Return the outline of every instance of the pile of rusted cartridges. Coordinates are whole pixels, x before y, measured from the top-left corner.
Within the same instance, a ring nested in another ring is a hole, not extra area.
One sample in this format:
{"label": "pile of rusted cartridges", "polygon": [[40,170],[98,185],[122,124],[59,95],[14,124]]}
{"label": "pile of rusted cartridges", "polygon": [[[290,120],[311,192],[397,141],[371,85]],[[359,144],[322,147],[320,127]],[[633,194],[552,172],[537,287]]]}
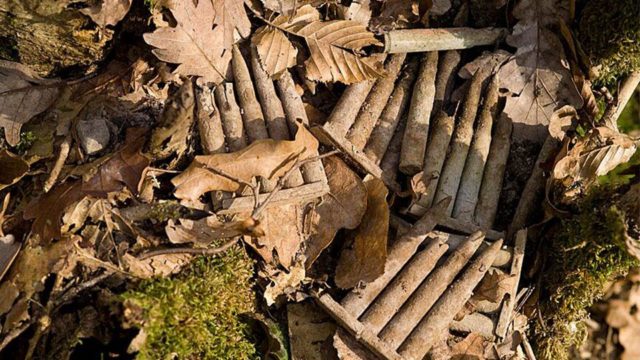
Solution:
{"label": "pile of rusted cartridges", "polygon": [[[275,81],[270,78],[259,62],[255,49],[247,49],[250,54],[244,56],[239,47],[234,46],[232,56],[233,82],[224,83],[216,87],[212,94],[204,92],[197,94],[203,98],[200,103],[209,105],[210,109],[197,109],[214,114],[213,121],[199,122],[200,132],[204,149],[208,154],[240,151],[252,142],[263,139],[291,140],[299,124],[308,125],[308,120],[301,97],[295,89],[295,85],[290,73],[286,71]],[[329,191],[326,177],[321,161],[317,160],[303,165],[288,177],[283,190],[276,193],[270,200],[271,204],[282,204],[309,200],[320,197]],[[221,206],[220,214],[249,211],[253,208],[255,201],[253,195],[239,196],[222,193],[218,202]],[[274,189],[275,183],[267,179],[261,178],[261,189],[260,202],[264,201],[270,192]]]}
{"label": "pile of rusted cartridges", "polygon": [[[387,56],[384,78],[348,86],[325,125],[312,129],[320,140],[341,150],[347,160],[362,170],[384,180],[388,187],[399,193],[404,190],[398,180],[398,173],[423,185],[414,188],[415,199],[402,213],[419,219],[413,226],[398,217],[393,218],[399,234],[389,251],[384,274],[373,282],[353,290],[339,301],[327,292],[316,292],[317,302],[342,326],[333,341],[343,342],[342,351],[350,348],[353,352],[347,358],[370,358],[365,353],[385,359],[423,359],[434,346],[447,339],[450,330],[462,333],[474,332],[492,340],[505,339],[512,323],[527,236],[524,229],[506,247],[503,243],[504,233],[493,229],[511,142],[512,121],[501,115],[499,110],[499,80],[495,74],[509,54],[500,51],[483,55],[464,69],[469,80],[453,91],[462,53],[454,49],[432,49],[419,55],[407,55],[400,46],[398,52]],[[498,301],[476,303],[473,311],[457,319],[488,271],[496,271],[509,276],[511,281]],[[451,101],[455,93],[460,101]]]}

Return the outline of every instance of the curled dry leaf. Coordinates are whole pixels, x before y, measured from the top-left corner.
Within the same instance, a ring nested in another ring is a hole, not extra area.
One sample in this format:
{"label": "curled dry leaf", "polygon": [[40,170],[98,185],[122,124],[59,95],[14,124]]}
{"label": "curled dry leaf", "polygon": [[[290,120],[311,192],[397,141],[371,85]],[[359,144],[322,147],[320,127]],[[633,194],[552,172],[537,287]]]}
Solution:
{"label": "curled dry leaf", "polygon": [[131,7],[131,0],[92,0],[88,8],[82,9],[80,11],[91,18],[96,24],[103,28],[109,25],[114,26],[123,19]]}
{"label": "curled dry leaf", "polygon": [[375,177],[364,181],[367,192],[367,207],[361,223],[352,233],[352,242],[346,244],[342,251],[336,270],[335,281],[337,286],[344,289],[355,287],[361,282],[371,282],[383,273],[387,256],[387,242],[389,223],[389,209],[386,199],[388,191],[383,181]]}
{"label": "curled dry leaf", "polygon": [[517,48],[516,55],[499,70],[500,86],[509,90],[512,95],[507,97],[503,113],[514,122],[513,136],[516,141],[529,140],[540,142],[546,138],[547,132],[546,128],[554,111],[564,105],[571,105],[577,108],[582,107],[583,101],[577,88],[573,81],[561,40],[552,27],[559,21],[567,21],[569,17],[569,8],[560,0],[523,0],[516,4],[513,14],[518,20],[511,35],[507,39],[508,44]]}
{"label": "curled dry leaf", "polygon": [[45,80],[40,78],[25,66],[12,62],[0,60],[0,128],[4,128],[5,137],[10,146],[16,146],[20,139],[20,130],[22,125],[51,106],[55,101],[58,95],[60,82],[52,80]]}
{"label": "curled dry leaf", "polygon": [[176,187],[175,194],[176,198],[194,201],[207,192],[217,190],[235,192],[241,189],[242,185],[226,177],[216,174],[216,170],[250,183],[253,178],[258,176],[274,180],[285,174],[295,163],[296,159],[304,159],[316,156],[318,147],[318,142],[304,126],[299,126],[294,141],[278,141],[270,139],[256,141],[245,149],[231,153],[196,156],[194,160],[183,173],[173,178],[172,182]]}
{"label": "curled dry leaf", "polygon": [[289,204],[285,205],[268,207],[262,215],[258,228],[262,234],[253,234],[254,238],[248,242],[265,261],[269,263],[275,263],[274,254],[277,254],[277,258],[280,264],[288,269],[294,261],[304,239],[302,228],[303,228],[303,208],[298,204]]}
{"label": "curled dry leaf", "polygon": [[324,249],[330,245],[339,229],[355,229],[361,222],[367,208],[367,191],[361,179],[339,158],[333,156],[323,160],[330,190],[329,194],[324,196],[321,203],[317,206],[312,216],[310,236],[305,247],[306,265],[308,269]]}
{"label": "curled dry leaf", "polygon": [[396,29],[407,28],[410,24],[418,22],[421,18],[421,15],[425,13],[427,10],[428,1],[418,0],[386,0],[382,5],[381,11],[379,15],[371,19],[371,29],[379,33],[384,33]]}
{"label": "curled dry leaf", "polygon": [[498,269],[491,268],[485,275],[474,291],[472,299],[476,301],[485,300],[494,303],[499,303],[503,298],[505,294],[513,289],[513,282],[517,280],[515,277]]}
{"label": "curled dry leaf", "polygon": [[263,295],[268,306],[275,304],[277,300],[283,296],[287,296],[296,292],[303,282],[305,280],[306,274],[304,266],[304,262],[297,262],[292,265],[288,271],[279,271],[276,275],[272,277],[271,282],[266,288]]}
{"label": "curled dry leaf", "polygon": [[238,37],[245,38],[249,36],[251,32],[251,23],[244,8],[244,0],[211,0],[213,3],[213,8],[216,12],[216,16],[214,19],[214,23],[222,27],[223,30],[224,48],[230,51],[232,46],[238,39]]}
{"label": "curled dry leaf", "polygon": [[32,227],[32,233],[37,234],[41,242],[48,244],[54,239],[59,239],[61,235],[61,219],[66,208],[76,202],[86,197],[105,198],[111,193],[120,191],[126,187],[133,193],[137,194],[138,185],[145,169],[149,164],[149,159],[140,153],[145,141],[145,129],[139,128],[131,128],[127,130],[126,145],[115,153],[97,161],[99,167],[84,179],[74,180],[69,180],[60,185],[56,186],[50,191],[39,198],[33,200],[25,209],[24,218],[28,220],[34,220]]}
{"label": "curled dry leaf", "polygon": [[297,49],[293,45],[287,38],[285,33],[269,25],[258,28],[252,37],[252,44],[256,47],[260,61],[264,69],[270,76],[274,77],[296,64]]}
{"label": "curled dry leaf", "polygon": [[351,20],[343,20],[321,21],[319,12],[313,6],[307,5],[298,9],[291,17],[281,15],[268,23],[281,31],[304,38],[310,52],[310,58],[305,61],[306,77],[310,80],[326,82],[333,82],[338,81],[348,84],[378,77],[382,74],[382,63],[371,57],[362,57],[358,53],[363,47],[382,44],[361,23]]}
{"label": "curled dry leaf", "polygon": [[1,190],[17,182],[26,174],[29,169],[29,164],[19,156],[12,153],[5,149],[0,150],[0,190]]}
{"label": "curled dry leaf", "polygon": [[342,14],[341,18],[347,20],[351,20],[359,22],[364,26],[368,26],[369,22],[371,18],[371,0],[358,0],[356,1],[352,1],[349,7],[342,7],[338,8]]}
{"label": "curled dry leaf", "polygon": [[637,150],[637,144],[627,135],[605,127],[597,127],[589,132],[584,138],[580,139],[560,160],[556,162],[553,172],[553,179],[561,182],[566,186],[573,184],[579,183],[586,187],[593,183],[599,176],[605,175],[619,165],[629,160]]}
{"label": "curled dry leaf", "polygon": [[188,265],[192,257],[191,255],[185,254],[168,254],[155,256],[142,260],[138,259],[130,254],[125,254],[122,258],[122,262],[125,267],[130,273],[139,278],[150,278],[156,276],[165,277],[179,272],[184,266]]}
{"label": "curled dry leaf", "polygon": [[144,34],[144,40],[150,45],[156,48],[152,51],[160,60],[172,63],[180,64],[176,69],[177,74],[200,76],[206,82],[219,83],[225,78],[231,57],[231,52],[225,45],[225,26],[219,23],[214,24],[212,19],[220,19],[221,15],[217,14],[222,9],[214,8],[212,1],[200,1],[196,4],[192,1],[174,1],[169,4],[170,10],[176,21],[176,27],[165,26],[157,28],[154,32]]}
{"label": "curled dry leaf", "polygon": [[228,222],[220,222],[216,216],[212,216],[199,220],[180,219],[176,221],[170,219],[165,227],[165,231],[170,242],[176,244],[189,243],[193,243],[201,245],[207,245],[218,239],[225,239],[243,235],[258,237],[265,235],[261,227],[257,227],[255,221],[250,218],[245,220],[241,220]]}

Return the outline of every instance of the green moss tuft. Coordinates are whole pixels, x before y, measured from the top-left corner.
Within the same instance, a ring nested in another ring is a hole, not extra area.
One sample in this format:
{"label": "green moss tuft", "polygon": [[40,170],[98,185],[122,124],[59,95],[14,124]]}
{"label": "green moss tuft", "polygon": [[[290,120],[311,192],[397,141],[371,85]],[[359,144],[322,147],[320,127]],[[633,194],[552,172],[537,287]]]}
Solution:
{"label": "green moss tuft", "polygon": [[234,250],[215,258],[199,258],[187,269],[174,278],[162,278],[145,281],[137,289],[124,294],[128,307],[140,309],[147,338],[138,355],[138,359],[252,359],[257,358],[255,345],[250,341],[249,326],[240,319],[240,315],[255,310],[255,300],[252,290],[252,273],[253,263],[242,249]]}
{"label": "green moss tuft", "polygon": [[534,329],[539,358],[543,359],[563,360],[568,359],[570,350],[583,342],[586,337],[586,328],[583,321],[588,315],[588,310],[603,294],[607,282],[628,272],[629,268],[638,265],[638,261],[627,252],[624,238],[625,228],[625,220],[624,213],[614,206],[610,206],[613,193],[610,189],[601,188],[596,190],[580,203],[577,215],[571,218],[562,220],[548,241],[551,246],[543,278],[543,293],[540,308],[545,325],[537,324]]}
{"label": "green moss tuft", "polygon": [[616,80],[632,71],[640,69],[640,14],[640,2],[636,0],[589,0],[582,12],[579,20],[578,37],[580,43],[594,66],[599,69],[597,75],[596,82],[603,85],[612,85]]}

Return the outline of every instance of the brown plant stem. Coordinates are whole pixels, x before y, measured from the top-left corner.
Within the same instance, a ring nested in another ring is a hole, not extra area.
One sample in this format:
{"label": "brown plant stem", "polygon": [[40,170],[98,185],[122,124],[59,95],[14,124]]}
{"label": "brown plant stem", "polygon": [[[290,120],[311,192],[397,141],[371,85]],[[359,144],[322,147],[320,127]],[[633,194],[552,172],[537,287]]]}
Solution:
{"label": "brown plant stem", "polygon": [[634,93],[640,83],[640,71],[635,71],[627,76],[622,83],[617,95],[615,104],[607,108],[602,119],[606,127],[617,130],[617,121],[629,100],[630,100]]}
{"label": "brown plant stem", "polygon": [[60,145],[59,154],[51,171],[49,176],[46,180],[43,186],[43,190],[46,194],[56,183],[64,165],[69,155],[72,139],[70,133],[66,135],[63,141]]}

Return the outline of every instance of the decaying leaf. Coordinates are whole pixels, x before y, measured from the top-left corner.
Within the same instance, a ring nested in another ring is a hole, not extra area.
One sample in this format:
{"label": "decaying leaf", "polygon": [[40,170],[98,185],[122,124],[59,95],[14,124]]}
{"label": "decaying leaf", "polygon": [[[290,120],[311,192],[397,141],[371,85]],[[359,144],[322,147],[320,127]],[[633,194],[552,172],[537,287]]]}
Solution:
{"label": "decaying leaf", "polygon": [[161,26],[153,32],[144,34],[144,40],[150,45],[156,48],[152,51],[160,60],[172,63],[180,64],[176,70],[177,74],[200,76],[206,82],[219,83],[225,78],[231,57],[231,51],[225,47],[226,36],[224,25],[219,23],[214,24],[214,19],[221,19],[222,15],[218,14],[219,9],[213,7],[212,1],[200,1],[196,4],[192,1],[175,1],[170,3],[170,10],[177,23],[175,27]]}
{"label": "decaying leaf", "polygon": [[334,359],[329,355],[328,351],[331,347],[331,339],[336,329],[336,325],[330,317],[312,302],[287,304],[287,317],[291,355],[291,359],[320,360]]}
{"label": "decaying leaf", "polygon": [[29,164],[19,156],[12,153],[5,149],[0,150],[0,190],[1,190],[17,182],[26,174],[29,169]]}
{"label": "decaying leaf", "polygon": [[343,161],[336,157],[330,157],[323,160],[330,190],[329,194],[324,196],[321,203],[316,207],[312,222],[311,234],[306,245],[305,252],[307,260],[306,267],[310,267],[324,249],[331,244],[338,230],[343,229],[355,229],[361,222],[367,208],[367,191],[362,181]]}
{"label": "decaying leaf", "polygon": [[93,0],[90,7],[79,10],[84,14],[88,16],[98,25],[103,28],[109,25],[114,26],[123,19],[131,7],[131,0]]}
{"label": "decaying leaf", "polygon": [[185,81],[165,106],[157,127],[154,128],[149,144],[150,153],[157,159],[165,159],[173,155],[176,155],[168,167],[173,168],[185,154],[188,147],[189,136],[194,122],[194,114],[195,98],[193,84],[189,81]]}
{"label": "decaying leaf", "polygon": [[216,174],[216,170],[250,183],[254,177],[259,176],[270,179],[276,179],[283,175],[295,164],[296,159],[305,159],[317,155],[318,142],[304,126],[299,126],[294,141],[278,141],[270,139],[260,140],[255,142],[246,148],[237,152],[199,156],[196,156],[194,160],[184,172],[171,180],[176,187],[175,194],[176,198],[194,201],[207,192],[217,190],[235,192],[241,189],[242,185],[226,177]]}
{"label": "decaying leaf", "polygon": [[20,139],[20,130],[22,126],[32,118],[45,110],[54,103],[58,95],[60,82],[52,80],[41,79],[25,66],[20,64],[2,60],[0,60],[0,128],[4,128],[5,137],[9,145],[13,146],[17,145]]}
{"label": "decaying leaf", "polygon": [[389,223],[389,209],[386,199],[388,191],[383,181],[372,177],[364,182],[367,193],[367,207],[361,223],[352,233],[353,240],[344,246],[336,269],[335,281],[337,286],[344,289],[355,287],[361,282],[371,282],[383,273],[387,255],[387,242]]}
{"label": "decaying leaf", "polygon": [[303,282],[305,280],[306,274],[304,266],[304,262],[296,262],[290,267],[288,271],[279,271],[276,275],[271,278],[271,283],[266,288],[263,295],[268,306],[275,304],[278,299],[287,296],[296,292]]}
{"label": "decaying leaf", "polygon": [[274,251],[280,264],[288,269],[294,261],[304,239],[302,228],[303,210],[301,205],[297,204],[289,204],[285,205],[268,207],[261,218],[259,227],[263,232],[262,236],[255,237],[248,242],[265,261],[269,263],[274,263]]}
{"label": "decaying leaf", "polygon": [[184,266],[188,265],[192,257],[191,255],[185,254],[170,254],[155,256],[142,260],[138,259],[130,254],[125,254],[122,258],[122,263],[130,273],[139,278],[150,278],[156,276],[160,276],[165,277],[179,272]]}
{"label": "decaying leaf", "polygon": [[605,127],[597,127],[588,133],[585,137],[580,139],[560,160],[556,162],[553,172],[553,179],[561,182],[566,186],[573,184],[579,183],[586,187],[595,181],[598,176],[605,175],[619,165],[629,160],[637,150],[637,144],[627,135]]}
{"label": "decaying leaf", "polygon": [[293,67],[296,63],[297,50],[287,38],[285,33],[269,25],[258,28],[252,37],[252,44],[256,47],[260,61],[264,69],[269,75],[273,77],[278,75],[288,68]]}
{"label": "decaying leaf", "polygon": [[371,29],[378,33],[382,33],[401,28],[406,28],[411,24],[417,22],[421,19],[421,15],[426,12],[429,1],[419,0],[387,0],[383,3],[380,15],[371,19]]}
{"label": "decaying leaf", "polygon": [[223,28],[224,48],[230,51],[233,44],[240,38],[245,38],[249,36],[251,32],[251,23],[244,8],[244,0],[211,0],[213,3],[213,9],[217,12],[213,22]]}
{"label": "decaying leaf", "polygon": [[342,11],[342,18],[346,20],[351,20],[356,21],[367,27],[371,18],[371,0],[357,0],[352,2],[348,7],[340,8],[345,10]]}
{"label": "decaying leaf", "polygon": [[361,23],[351,20],[341,20],[321,21],[319,12],[313,6],[307,5],[298,9],[291,17],[280,15],[268,24],[290,34],[304,38],[310,51],[310,58],[305,61],[305,67],[306,77],[310,80],[326,82],[333,82],[338,81],[348,84],[378,77],[382,74],[382,63],[373,58],[361,57],[358,53],[363,47],[382,44]]}
{"label": "decaying leaf", "polygon": [[289,16],[293,13],[299,8],[305,5],[310,4],[314,5],[319,4],[326,2],[326,0],[261,0],[265,8],[281,14]]}
{"label": "decaying leaf", "polygon": [[507,89],[513,94],[508,97],[503,111],[514,123],[513,136],[515,140],[531,140],[539,142],[544,141],[547,134],[546,128],[554,111],[564,105],[571,105],[579,109],[583,102],[579,91],[573,82],[572,77],[560,38],[552,28],[558,21],[568,21],[569,11],[564,2],[556,0],[523,0],[516,4],[513,14],[519,21],[513,28],[513,32],[507,39],[509,45],[516,47],[517,51],[514,57],[501,68],[498,74],[502,87]]}
{"label": "decaying leaf", "polygon": [[201,245],[207,245],[218,239],[226,239],[244,235],[256,237],[265,236],[261,227],[256,227],[254,219],[241,220],[226,222],[220,222],[216,216],[211,216],[200,220],[179,219],[178,221],[169,220],[165,230],[170,242],[177,244],[186,243],[193,243]]}
{"label": "decaying leaf", "polygon": [[461,341],[455,344],[451,349],[451,360],[485,360],[484,352],[485,354],[485,339],[481,335],[474,333],[470,333]]}
{"label": "decaying leaf", "polygon": [[74,180],[69,180],[55,187],[49,192],[31,202],[25,209],[24,218],[28,220],[33,219],[32,232],[40,237],[40,242],[49,243],[54,239],[59,239],[61,235],[61,219],[66,208],[70,205],[88,196],[99,198],[106,198],[109,193],[119,191],[127,187],[132,193],[136,194],[142,174],[149,164],[149,159],[140,153],[145,141],[145,129],[137,128],[130,128],[127,132],[126,145],[117,152],[97,161],[101,165],[92,173],[84,179]]}
{"label": "decaying leaf", "polygon": [[485,275],[480,283],[474,291],[472,299],[476,301],[485,300],[495,303],[501,302],[506,293],[513,289],[513,282],[518,280],[513,277],[513,276],[498,269],[490,269]]}

